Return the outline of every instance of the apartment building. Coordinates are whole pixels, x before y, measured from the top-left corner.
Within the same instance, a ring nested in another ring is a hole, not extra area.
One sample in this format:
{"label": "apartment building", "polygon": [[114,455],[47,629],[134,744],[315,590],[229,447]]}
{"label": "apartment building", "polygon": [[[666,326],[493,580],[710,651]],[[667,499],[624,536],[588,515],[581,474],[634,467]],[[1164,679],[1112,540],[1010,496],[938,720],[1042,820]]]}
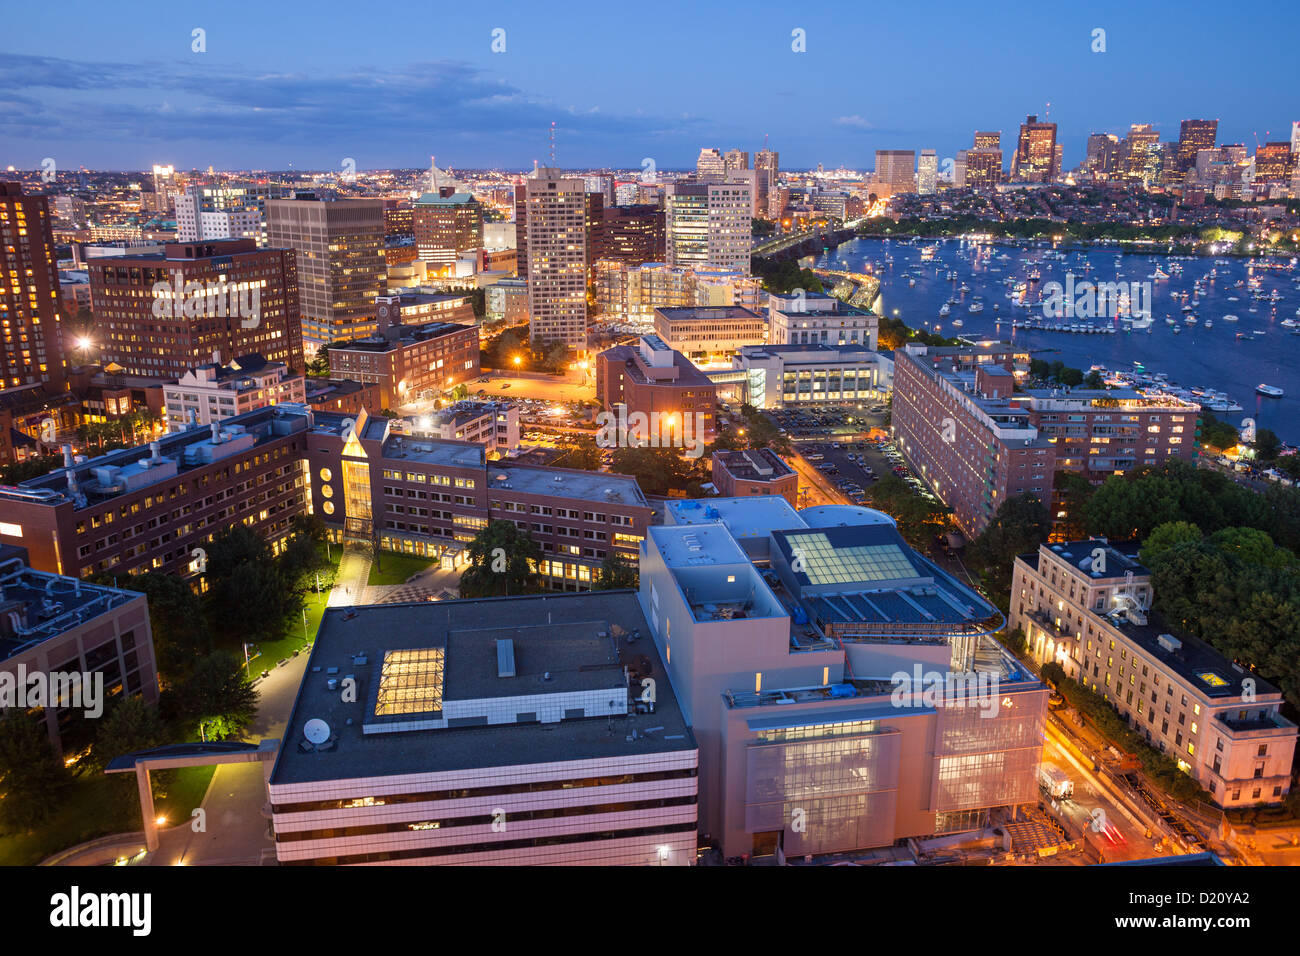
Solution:
{"label": "apartment building", "polygon": [[745,182],[712,182],[708,183],[675,183],[667,186],[665,192],[666,262],[672,266],[718,271],[732,271],[747,275],[750,271],[750,250],[752,243],[752,184]]}
{"label": "apartment building", "polygon": [[[861,849],[989,827],[994,810],[1036,800],[1047,689],[991,638],[1003,626],[1002,616],[982,598],[907,546],[887,515],[853,506],[828,506],[795,512],[782,497],[669,502],[664,525],[651,527],[641,555],[640,599],[672,686],[699,745],[700,828],[718,839],[725,855],[813,855]],[[941,695],[922,707],[904,688],[911,674],[940,674],[984,689],[967,697]]]}
{"label": "apartment building", "polygon": [[[516,188],[517,220],[522,236],[519,247],[520,275],[528,280],[530,335],[535,341],[558,341],[577,351],[585,349],[587,341],[586,323],[587,315],[586,281],[587,269],[585,184],[581,178],[564,177],[557,169],[539,169]],[[522,267],[526,256],[526,274]]]}
{"label": "apartment building", "polygon": [[[697,747],[655,648],[635,592],[621,591],[331,609],[325,613],[268,785],[278,862],[285,865],[693,865],[697,854]],[[356,682],[355,702],[342,702],[335,673]]]}
{"label": "apartment building", "polygon": [[162,253],[101,257],[87,263],[102,360],[119,366],[127,374],[175,379],[217,355],[222,363],[253,352],[299,370],[304,364],[297,256],[292,248],[259,248],[253,238],[196,243],[167,243]]}
{"label": "apartment building", "polygon": [[1023,631],[1036,661],[1060,663],[1067,676],[1104,697],[1135,730],[1206,788],[1217,803],[1226,808],[1282,803],[1289,790],[1298,727],[1280,713],[1281,691],[1221,655],[1200,639],[1170,635],[1150,609],[1153,597],[1151,573],[1137,561],[1137,543],[1114,545],[1100,538],[1041,545],[1036,553],[1018,556],[1014,565],[1009,626]]}
{"label": "apartment building", "polygon": [[538,571],[555,590],[587,590],[604,560],[614,554],[633,561],[652,513],[634,478],[604,473],[523,465],[506,460],[490,461],[485,445],[398,434],[391,420],[362,414],[356,418],[320,413],[314,416],[308,443],[312,506],[336,539],[378,544],[387,550],[442,559],[447,567],[460,566],[468,543],[492,520],[511,520],[540,544],[543,557]]}
{"label": "apartment building", "polygon": [[1195,460],[1199,407],[1172,396],[1139,393],[1130,389],[1031,389],[1016,391],[1014,370],[1018,357],[1011,346],[995,344],[981,347],[938,348],[910,345],[895,353],[893,428],[900,447],[910,466],[954,512],[955,521],[967,535],[978,535],[1006,499],[1030,492],[1051,508],[1054,519],[1066,519],[1063,501],[1055,494],[1054,473],[1061,470],[1081,473],[1093,484],[1137,468],[1157,466],[1170,459]]}
{"label": "apartment building", "polygon": [[445,191],[448,195],[427,193],[413,204],[413,230],[419,257],[444,272],[459,259],[483,248],[483,214],[481,206],[470,193]]}
{"label": "apartment building", "polygon": [[459,293],[425,293],[405,289],[396,293],[376,297],[375,304],[377,324],[380,332],[392,325],[415,325],[435,321],[446,322],[473,327],[477,322],[470,295]]}
{"label": "apartment building", "polygon": [[595,267],[595,302],[602,320],[637,325],[648,331],[653,330],[656,310],[662,308],[713,307],[733,306],[760,312],[767,299],[760,279],[742,273],[668,266],[660,262],[651,262],[636,266],[617,260],[599,260]]}
{"label": "apartment building", "polygon": [[71,351],[73,343],[63,343],[61,324],[60,287],[48,201],[45,196],[24,195],[21,183],[0,182],[0,276],[5,280],[0,287],[0,313],[4,320],[0,328],[0,389],[33,384],[49,384],[56,390],[62,388],[65,378],[65,350]]}
{"label": "apartment building", "polygon": [[168,430],[177,431],[194,426],[207,426],[249,411],[285,402],[300,404],[306,402],[305,375],[292,372],[284,363],[267,361],[257,353],[238,357],[228,365],[213,362],[190,369],[176,382],[162,387]]}
{"label": "apartment building", "polygon": [[[0,544],[0,670],[16,687],[25,686],[30,675],[46,675],[71,691],[74,674],[82,687],[92,689],[102,679],[101,708],[114,700],[138,695],[151,704],[158,700],[157,672],[146,598],[143,594],[118,588],[84,583],[81,579],[33,570],[28,566],[25,548]],[[52,746],[57,753],[76,753],[93,741],[92,722],[86,718],[82,700],[70,699],[37,706]]]}

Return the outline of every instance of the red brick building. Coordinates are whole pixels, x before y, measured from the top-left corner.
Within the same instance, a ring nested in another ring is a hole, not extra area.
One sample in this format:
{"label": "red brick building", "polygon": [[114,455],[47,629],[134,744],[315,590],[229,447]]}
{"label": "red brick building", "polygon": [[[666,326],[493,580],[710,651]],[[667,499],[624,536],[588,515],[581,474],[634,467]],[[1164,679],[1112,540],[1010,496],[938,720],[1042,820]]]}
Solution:
{"label": "red brick building", "polygon": [[295,250],[257,247],[253,238],[165,245],[163,254],[130,255],[95,259],[88,262],[96,342],[103,365],[116,364],[128,375],[177,378],[191,368],[215,360],[225,364],[239,356],[255,352],[300,371],[304,365]]}
{"label": "red brick building", "polygon": [[475,378],[480,374],[479,334],[476,327],[444,322],[430,322],[417,325],[384,325],[381,317],[381,330],[378,335],[332,345],[329,349],[330,379],[345,379],[378,385],[382,408],[395,409],[425,392],[439,393]]}
{"label": "red brick building", "polygon": [[605,412],[615,412],[618,406],[625,406],[628,414],[639,413],[664,419],[669,416],[686,431],[685,422],[693,422],[688,434],[711,443],[716,436],[717,387],[680,352],[670,349],[657,334],[641,337],[638,346],[617,346],[598,354],[596,373],[597,398]]}
{"label": "red brick building", "polygon": [[0,288],[0,389],[40,383],[62,388],[65,375],[64,352],[74,346],[62,342],[60,290],[48,202],[45,196],[25,196],[19,183],[0,182],[0,276],[7,278]]}
{"label": "red brick building", "polygon": [[769,448],[757,448],[740,451],[715,451],[712,456],[712,480],[719,494],[724,497],[746,497],[756,495],[781,495],[793,508],[798,506],[798,474],[783,460]]}

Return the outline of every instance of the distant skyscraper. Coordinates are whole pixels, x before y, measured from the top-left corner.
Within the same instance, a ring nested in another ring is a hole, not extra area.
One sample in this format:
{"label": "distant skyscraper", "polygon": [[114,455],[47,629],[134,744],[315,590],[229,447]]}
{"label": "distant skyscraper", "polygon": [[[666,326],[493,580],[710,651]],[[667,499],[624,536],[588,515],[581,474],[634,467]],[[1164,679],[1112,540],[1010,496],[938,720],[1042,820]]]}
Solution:
{"label": "distant skyscraper", "polygon": [[1039,123],[1036,115],[1029,115],[1025,123],[1021,124],[1016,150],[1013,154],[1010,175],[1011,180],[1022,182],[1050,182],[1060,174],[1056,164],[1056,142],[1057,124],[1047,122]]}
{"label": "distant skyscraper", "polygon": [[1218,120],[1190,119],[1181,121],[1177,155],[1177,165],[1180,172],[1185,173],[1195,166],[1197,152],[1202,149],[1214,149],[1216,141]]}
{"label": "distant skyscraper", "polygon": [[[302,347],[309,355],[333,341],[359,338],[377,332],[376,297],[386,290],[386,269],[383,257],[385,222],[383,201],[364,199],[328,201],[299,199],[266,201],[268,244],[273,247],[288,247],[297,251],[297,277],[302,325]],[[261,354],[272,357],[264,348]]]}
{"label": "distant skyscraper", "polygon": [[178,194],[175,203],[175,214],[177,225],[177,242],[205,241],[235,238],[255,238],[263,247],[267,242],[264,208],[266,200],[285,196],[285,187],[275,184],[241,183],[206,184],[191,184]]}
{"label": "distant skyscraper", "polygon": [[524,191],[527,267],[531,337],[541,342],[561,342],[577,351],[585,349],[587,340],[586,327],[586,192],[582,178],[564,177],[558,169],[540,168],[526,179]]}
{"label": "distant skyscraper", "polygon": [[729,174],[735,171],[744,170],[748,170],[750,166],[750,157],[748,152],[736,149],[732,149],[727,151],[724,157],[725,172]]}
{"label": "distant skyscraper", "polygon": [[0,359],[0,388],[36,384],[50,384],[56,390],[62,390],[65,380],[64,352],[74,347],[74,343],[62,343],[60,290],[48,203],[46,196],[24,196],[20,183],[0,183],[0,280]]}
{"label": "distant skyscraper", "polygon": [[717,148],[702,148],[697,161],[696,175],[699,180],[706,181],[720,179],[725,175],[726,169],[725,161]]}
{"label": "distant skyscraper", "polygon": [[1295,121],[1292,125],[1290,144],[1292,153],[1300,154],[1300,121]]}
{"label": "distant skyscraper", "polygon": [[749,182],[725,182],[721,183],[678,183],[667,186],[665,201],[665,228],[667,261],[669,265],[703,270],[732,271],[748,274],[750,270],[751,222],[752,201]]}
{"label": "distant skyscraper", "polygon": [[916,154],[914,150],[876,150],[875,182],[888,190],[889,194],[912,193],[916,192],[915,178]]}
{"label": "distant skyscraper", "polygon": [[1159,163],[1159,134],[1151,124],[1132,124],[1123,150],[1124,156],[1123,175],[1127,181],[1148,185],[1154,184]]}
{"label": "distant skyscraper", "polygon": [[1258,148],[1255,159],[1255,172],[1254,181],[1258,184],[1281,185],[1289,184],[1293,168],[1294,156],[1291,151],[1289,140],[1280,142],[1269,142]]}
{"label": "distant skyscraper", "polygon": [[755,204],[760,213],[768,219],[775,220],[780,219],[781,209],[775,208],[778,204],[779,156],[778,152],[765,148],[756,154],[754,162],[755,178],[755,188],[758,194]]}
{"label": "distant skyscraper", "polygon": [[1095,180],[1109,180],[1115,173],[1120,141],[1114,134],[1095,133],[1088,137],[1084,168]]}
{"label": "distant skyscraper", "polygon": [[1002,170],[1003,156],[1001,148],[1001,131],[977,131],[974,135],[974,149],[964,151],[965,156],[963,185],[975,188],[991,188],[1002,181]]}
{"label": "distant skyscraper", "polygon": [[959,150],[955,158],[953,172],[953,184],[955,188],[963,188],[971,184],[969,181],[969,153],[974,151],[963,150]]}
{"label": "distant skyscraper", "polygon": [[419,258],[444,268],[452,266],[461,256],[483,248],[483,215],[481,206],[469,192],[454,192],[445,195],[426,193],[413,204],[413,229]]}
{"label": "distant skyscraper", "polygon": [[917,193],[924,195],[934,194],[937,189],[937,156],[934,149],[923,149],[920,155],[917,170]]}

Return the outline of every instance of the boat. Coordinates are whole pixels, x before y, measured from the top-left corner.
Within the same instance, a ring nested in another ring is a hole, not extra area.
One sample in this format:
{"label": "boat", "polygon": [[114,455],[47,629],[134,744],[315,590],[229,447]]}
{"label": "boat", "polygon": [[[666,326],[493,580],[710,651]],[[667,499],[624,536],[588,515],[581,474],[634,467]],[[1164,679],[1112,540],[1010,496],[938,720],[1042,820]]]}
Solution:
{"label": "boat", "polygon": [[973,302],[969,307],[968,311],[971,313],[978,313],[983,311],[984,307],[982,303],[978,302]]}
{"label": "boat", "polygon": [[1170,278],[1169,274],[1165,272],[1158,266],[1157,266],[1154,272],[1149,275],[1149,278],[1157,281],[1166,280]]}
{"label": "boat", "polygon": [[1223,316],[1223,321],[1228,322],[1238,322],[1238,317],[1234,314],[1228,314]]}
{"label": "boat", "polygon": [[1197,318],[1193,315],[1189,315],[1184,319],[1186,325],[1193,326],[1197,324]]}
{"label": "boat", "polygon": [[951,321],[954,328],[961,328],[964,324],[962,319],[958,318]]}
{"label": "boat", "polygon": [[1284,393],[1283,389],[1279,387],[1266,384],[1259,384],[1256,389],[1259,394],[1270,397],[1282,397]]}
{"label": "boat", "polygon": [[946,317],[950,314],[951,310],[951,306],[946,302],[939,310],[939,315],[942,317]]}
{"label": "boat", "polygon": [[958,289],[959,293],[967,293],[971,291],[971,289],[964,281]]}
{"label": "boat", "polygon": [[913,287],[916,283],[916,279],[913,277],[909,277],[908,281],[909,287]]}
{"label": "boat", "polygon": [[1206,330],[1213,328],[1213,320],[1208,318],[1205,320],[1204,327]]}

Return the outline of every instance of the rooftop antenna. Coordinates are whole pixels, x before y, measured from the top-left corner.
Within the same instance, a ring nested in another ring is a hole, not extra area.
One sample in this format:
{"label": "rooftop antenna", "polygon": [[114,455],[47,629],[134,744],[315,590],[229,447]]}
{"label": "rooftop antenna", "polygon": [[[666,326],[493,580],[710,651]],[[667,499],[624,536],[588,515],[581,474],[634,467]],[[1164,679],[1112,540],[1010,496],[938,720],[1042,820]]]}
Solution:
{"label": "rooftop antenna", "polygon": [[430,184],[429,191],[436,195],[438,190],[436,174],[437,170],[435,161],[436,157],[431,154],[431,162],[429,174],[429,178]]}
{"label": "rooftop antenna", "polygon": [[549,139],[549,148],[550,165],[553,170],[556,164],[555,157],[555,137],[556,125],[554,121],[550,124]]}

